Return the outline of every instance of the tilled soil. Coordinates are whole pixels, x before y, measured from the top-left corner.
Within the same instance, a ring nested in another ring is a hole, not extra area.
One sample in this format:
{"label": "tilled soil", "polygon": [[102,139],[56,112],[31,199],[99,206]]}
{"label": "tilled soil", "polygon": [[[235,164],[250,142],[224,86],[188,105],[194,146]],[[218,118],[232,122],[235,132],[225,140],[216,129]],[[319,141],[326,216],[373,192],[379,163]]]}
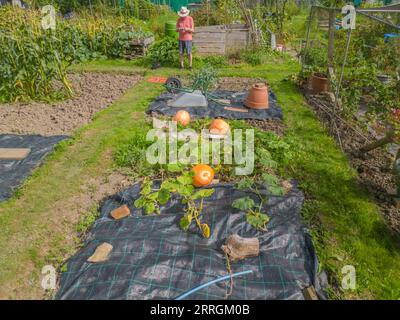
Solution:
{"label": "tilled soil", "polygon": [[222,77],[218,79],[217,89],[219,90],[240,91],[244,91],[248,90],[256,83],[266,83],[265,79],[256,78],[234,77]]}
{"label": "tilled soil", "polygon": [[[395,182],[392,174],[393,156],[383,148],[379,148],[371,151],[366,154],[360,154],[359,149],[369,141],[374,141],[375,137],[357,127],[356,123],[346,123],[337,119],[332,123],[330,113],[325,112],[322,107],[317,105],[315,98],[333,110],[333,105],[325,98],[312,96],[306,93],[307,100],[318,117],[330,131],[332,136],[334,137],[347,156],[352,166],[357,170],[359,183],[373,196],[376,202],[380,207],[383,215],[389,227],[396,233],[400,233],[400,209],[396,204],[394,195],[395,187]],[[357,129],[358,133],[352,128]],[[333,126],[337,125],[337,129]]]}
{"label": "tilled soil", "polygon": [[112,102],[120,97],[125,91],[133,86],[141,80],[141,76],[135,75],[107,74],[108,73],[82,73],[78,74],[70,74],[69,78],[75,92],[75,96],[71,99],[51,104],[41,102],[25,103],[0,104],[0,133],[29,134],[39,134],[47,136],[58,135],[69,135],[77,129],[82,126],[89,123],[97,112],[109,106]]}
{"label": "tilled soil", "polygon": [[283,137],[285,133],[286,126],[285,125],[282,121],[276,120],[246,120],[249,124],[263,131],[270,131],[274,132],[277,136]]}

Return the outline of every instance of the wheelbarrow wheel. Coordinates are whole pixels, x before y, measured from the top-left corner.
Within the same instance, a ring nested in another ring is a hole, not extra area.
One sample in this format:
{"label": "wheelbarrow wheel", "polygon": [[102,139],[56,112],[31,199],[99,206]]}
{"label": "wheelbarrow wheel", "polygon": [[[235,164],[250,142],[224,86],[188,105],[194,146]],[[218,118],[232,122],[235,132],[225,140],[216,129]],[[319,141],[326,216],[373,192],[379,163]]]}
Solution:
{"label": "wheelbarrow wheel", "polygon": [[181,80],[175,77],[172,77],[168,78],[165,84],[166,87],[168,92],[171,93],[175,94],[179,92],[179,88],[180,90],[182,88],[182,84]]}

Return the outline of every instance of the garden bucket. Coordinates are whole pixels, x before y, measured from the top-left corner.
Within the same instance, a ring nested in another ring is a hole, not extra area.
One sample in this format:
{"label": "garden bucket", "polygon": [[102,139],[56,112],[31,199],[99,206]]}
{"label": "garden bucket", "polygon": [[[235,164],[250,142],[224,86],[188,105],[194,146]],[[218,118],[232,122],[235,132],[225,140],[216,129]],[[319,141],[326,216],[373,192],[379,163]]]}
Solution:
{"label": "garden bucket", "polygon": [[328,91],[328,79],[326,75],[321,73],[314,73],[311,78],[311,82],[312,92],[315,94],[319,94],[319,93]]}
{"label": "garden bucket", "polygon": [[165,35],[169,37],[178,38],[178,34],[176,30],[176,22],[174,21],[168,21],[170,22],[166,22],[165,27]]}
{"label": "garden bucket", "polygon": [[253,86],[250,90],[248,95],[245,101],[245,106],[252,109],[268,109],[269,107],[268,94],[268,90],[267,86],[263,83],[258,83],[253,85]]}

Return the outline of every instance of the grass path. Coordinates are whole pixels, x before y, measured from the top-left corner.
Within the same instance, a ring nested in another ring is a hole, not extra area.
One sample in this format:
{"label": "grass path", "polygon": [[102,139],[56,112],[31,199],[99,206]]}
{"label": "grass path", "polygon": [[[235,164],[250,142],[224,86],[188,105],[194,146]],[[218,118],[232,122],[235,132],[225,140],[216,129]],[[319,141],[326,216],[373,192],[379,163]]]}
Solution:
{"label": "grass path", "polygon": [[[266,77],[277,95],[284,112],[284,120],[288,127],[285,139],[291,144],[295,153],[295,160],[287,167],[279,168],[282,175],[298,179],[308,199],[303,210],[304,216],[311,229],[323,270],[328,270],[333,282],[341,280],[340,269],[346,265],[354,265],[357,273],[357,290],[343,293],[342,298],[381,298],[395,299],[400,298],[400,251],[395,239],[390,236],[375,205],[356,184],[356,174],[350,167],[347,160],[308,107],[294,84],[285,80],[289,75],[297,72],[298,65],[294,62],[272,61],[266,65],[255,67],[243,66],[221,70],[221,76]],[[108,108],[100,112],[91,124],[81,129],[69,143],[63,143],[51,157],[35,173],[13,199],[0,204],[0,247],[0,297],[39,298],[44,295],[39,285],[40,267],[47,263],[56,264],[73,252],[79,242],[74,236],[79,219],[77,213],[60,217],[57,206],[86,191],[81,188],[91,179],[106,178],[115,169],[111,155],[115,149],[143,128],[145,110],[151,100],[162,91],[163,87],[143,81],[127,92],[123,97]],[[144,72],[148,75],[173,75],[179,72],[175,69],[164,69],[149,71],[134,67],[132,63],[119,61],[90,63],[83,66],[74,67],[74,71]]]}

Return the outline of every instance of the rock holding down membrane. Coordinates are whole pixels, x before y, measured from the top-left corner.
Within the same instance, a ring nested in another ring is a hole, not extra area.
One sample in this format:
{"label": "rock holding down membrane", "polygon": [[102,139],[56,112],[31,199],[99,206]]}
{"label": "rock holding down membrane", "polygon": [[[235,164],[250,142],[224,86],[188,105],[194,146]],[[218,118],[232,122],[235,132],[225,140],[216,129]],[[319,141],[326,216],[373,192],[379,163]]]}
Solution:
{"label": "rock holding down membrane", "polygon": [[113,247],[111,244],[107,243],[102,243],[102,244],[98,246],[92,256],[89,257],[87,261],[93,263],[99,263],[107,261],[112,251]]}
{"label": "rock holding down membrane", "polygon": [[260,252],[260,246],[258,238],[243,238],[236,234],[235,234],[228,237],[226,244],[221,247],[223,251],[227,254],[231,261],[235,261],[242,260],[251,257],[257,257]]}

